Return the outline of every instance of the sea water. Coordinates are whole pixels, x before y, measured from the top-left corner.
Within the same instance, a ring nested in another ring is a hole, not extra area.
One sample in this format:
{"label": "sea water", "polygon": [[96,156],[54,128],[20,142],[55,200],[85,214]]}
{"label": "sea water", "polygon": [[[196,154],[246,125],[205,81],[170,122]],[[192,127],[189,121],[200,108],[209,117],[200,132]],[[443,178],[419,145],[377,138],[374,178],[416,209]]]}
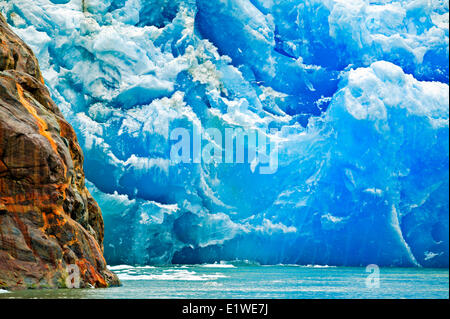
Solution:
{"label": "sea water", "polygon": [[147,266],[139,267],[123,265],[109,267],[121,278],[122,286],[105,289],[82,289],[36,290],[13,292],[0,291],[0,298],[87,298],[104,299],[119,298],[136,299],[209,298],[273,298],[310,299],[371,298],[393,298],[397,299],[408,298],[449,298],[449,269],[403,268],[379,268],[379,285],[373,285],[368,278],[373,274],[364,267],[356,268],[342,267],[286,265],[264,266],[241,263],[219,263],[217,264],[191,265],[176,265],[168,267],[157,267]]}

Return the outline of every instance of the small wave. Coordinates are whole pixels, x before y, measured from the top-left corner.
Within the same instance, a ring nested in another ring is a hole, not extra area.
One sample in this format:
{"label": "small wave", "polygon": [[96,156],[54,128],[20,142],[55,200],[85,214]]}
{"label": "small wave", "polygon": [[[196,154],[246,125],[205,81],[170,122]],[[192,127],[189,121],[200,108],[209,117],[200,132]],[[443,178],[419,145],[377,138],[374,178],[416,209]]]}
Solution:
{"label": "small wave", "polygon": [[120,270],[121,270],[133,268],[133,266],[126,265],[122,265],[110,266],[108,264],[107,268],[112,271],[117,270],[115,271]]}
{"label": "small wave", "polygon": [[[326,265],[314,265],[310,264],[308,265],[290,264],[278,264],[275,266],[288,267],[292,267],[309,268],[335,268],[338,266]],[[271,266],[269,265],[263,265],[266,266]]]}
{"label": "small wave", "polygon": [[229,264],[222,262],[218,263],[210,264],[205,264],[201,265],[201,267],[208,268],[235,268],[237,267],[232,264]]}
{"label": "small wave", "polygon": [[1,289],[0,288],[0,293],[9,293],[9,291]]}
{"label": "small wave", "polygon": [[223,285],[224,284],[214,281],[207,281],[209,282],[205,282],[204,285],[204,286],[209,287],[222,287]]}
{"label": "small wave", "polygon": [[148,280],[152,279],[151,276],[152,275],[132,275],[127,273],[123,273],[121,274],[117,274],[118,278],[121,280],[133,280],[137,281],[142,280]]}
{"label": "small wave", "polygon": [[121,273],[117,274],[120,280],[155,280],[178,281],[203,281],[216,280],[220,278],[224,278],[228,277],[220,273],[210,274],[198,274],[193,271],[172,269],[168,269],[163,271],[162,273],[154,274],[133,274],[129,272]]}

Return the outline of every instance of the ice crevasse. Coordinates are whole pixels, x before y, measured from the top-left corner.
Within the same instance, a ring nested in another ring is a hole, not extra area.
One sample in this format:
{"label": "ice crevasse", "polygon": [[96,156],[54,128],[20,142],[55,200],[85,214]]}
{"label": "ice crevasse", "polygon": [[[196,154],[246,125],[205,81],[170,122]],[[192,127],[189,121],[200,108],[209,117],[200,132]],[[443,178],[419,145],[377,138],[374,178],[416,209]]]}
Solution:
{"label": "ice crevasse", "polygon": [[[208,263],[223,260],[249,260],[265,264],[308,264],[449,267],[449,63],[448,0],[353,0],[33,0],[0,0],[0,9],[12,27],[36,53],[47,85],[67,120],[74,126],[85,155],[85,169],[88,187],[102,209],[105,221],[105,256],[111,264]],[[277,169],[271,174],[259,174],[263,163],[226,163],[218,161],[194,163],[174,163],[171,159],[171,132],[180,127],[201,133],[204,143],[214,140],[207,128],[229,128],[260,132],[277,145]]]}

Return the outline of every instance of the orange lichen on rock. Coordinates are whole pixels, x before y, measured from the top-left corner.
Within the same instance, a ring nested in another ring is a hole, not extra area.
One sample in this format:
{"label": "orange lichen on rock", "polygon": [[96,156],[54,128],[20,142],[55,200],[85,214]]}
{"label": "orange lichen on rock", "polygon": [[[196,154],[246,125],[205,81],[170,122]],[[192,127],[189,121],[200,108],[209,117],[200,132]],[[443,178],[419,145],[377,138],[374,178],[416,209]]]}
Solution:
{"label": "orange lichen on rock", "polygon": [[97,288],[104,288],[108,287],[108,285],[106,281],[88,261],[84,259],[79,259],[76,263],[80,270],[81,275],[85,277],[89,278],[91,283],[95,283],[92,285]]}
{"label": "orange lichen on rock", "polygon": [[117,277],[107,269],[102,247],[103,237],[103,221],[100,209],[85,186],[83,166],[83,155],[72,127],[67,122],[51,98],[42,78],[37,61],[29,48],[9,29],[0,13],[0,288],[7,289],[40,288],[56,288],[65,286],[64,280],[69,265],[77,265],[80,269],[80,287],[105,287],[119,284]]}
{"label": "orange lichen on rock", "polygon": [[16,83],[17,91],[18,92],[19,100],[21,103],[34,118],[36,121],[39,129],[39,133],[45,137],[49,142],[55,153],[59,153],[58,152],[57,146],[51,135],[48,131],[48,126],[46,122],[39,117],[37,113],[35,108],[24,98],[24,94],[23,89],[19,83]]}

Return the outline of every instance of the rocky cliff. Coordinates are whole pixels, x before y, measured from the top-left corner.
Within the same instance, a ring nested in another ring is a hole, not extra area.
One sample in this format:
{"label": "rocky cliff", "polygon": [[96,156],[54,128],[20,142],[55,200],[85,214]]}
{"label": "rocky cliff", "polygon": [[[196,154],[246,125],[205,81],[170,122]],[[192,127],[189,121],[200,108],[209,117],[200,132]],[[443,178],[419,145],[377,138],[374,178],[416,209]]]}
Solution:
{"label": "rocky cliff", "polygon": [[73,129],[67,122],[50,96],[40,72],[37,60],[28,46],[10,30],[4,18],[0,14],[0,288],[12,289],[35,288],[57,288],[66,286],[68,274],[68,266],[79,270],[81,287],[105,287],[118,284],[118,278],[107,269],[103,253],[103,239],[104,229],[102,215],[99,207],[86,188],[83,167],[83,155]]}

